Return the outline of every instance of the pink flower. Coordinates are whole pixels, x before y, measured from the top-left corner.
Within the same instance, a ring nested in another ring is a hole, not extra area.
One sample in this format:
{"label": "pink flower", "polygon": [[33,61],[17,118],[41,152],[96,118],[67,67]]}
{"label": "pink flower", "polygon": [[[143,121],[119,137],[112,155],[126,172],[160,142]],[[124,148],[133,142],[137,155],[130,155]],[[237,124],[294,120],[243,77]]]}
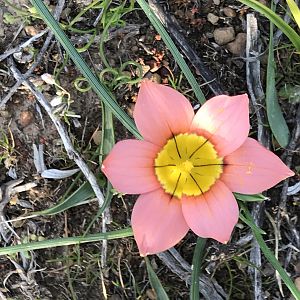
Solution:
{"label": "pink flower", "polygon": [[205,103],[195,115],[189,101],[183,95],[169,87],[153,83],[146,79],[141,86],[134,112],[135,123],[145,140],[125,140],[117,143],[102,165],[103,172],[118,191],[130,194],[141,194],[136,201],[132,215],[132,228],[141,256],[158,253],[172,247],[182,239],[190,229],[200,237],[211,238],[223,243],[228,241],[239,216],[239,211],[237,203],[232,192],[251,194],[259,193],[275,185],[282,180],[294,174],[279,158],[248,136],[249,130],[249,117],[248,98],[246,94],[232,97],[224,95],[215,97]]}

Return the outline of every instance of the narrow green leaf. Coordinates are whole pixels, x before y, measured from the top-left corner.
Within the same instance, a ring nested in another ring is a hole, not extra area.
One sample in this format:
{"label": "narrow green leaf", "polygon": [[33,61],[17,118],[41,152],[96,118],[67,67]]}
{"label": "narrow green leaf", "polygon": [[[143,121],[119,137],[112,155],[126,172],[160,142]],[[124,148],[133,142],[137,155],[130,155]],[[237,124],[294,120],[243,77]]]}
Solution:
{"label": "narrow green leaf", "polygon": [[93,242],[97,242],[103,240],[107,240],[123,238],[133,236],[132,228],[126,228],[120,230],[112,231],[104,233],[100,233],[83,236],[53,239],[35,242],[20,244],[14,246],[2,247],[0,249],[0,255],[5,255],[14,254],[23,251],[28,251],[41,249],[45,249],[55,247],[73,245]]}
{"label": "narrow green leaf", "polygon": [[287,0],[287,3],[295,20],[295,21],[297,24],[300,29],[300,10],[295,1],[293,0]]}
{"label": "narrow green leaf", "polygon": [[155,290],[157,297],[157,299],[162,300],[169,300],[169,298],[162,285],[159,279],[154,271],[148,258],[149,257],[145,257],[146,267],[147,265],[147,270],[151,286]]}
{"label": "narrow green leaf", "polygon": [[[52,207],[48,209],[38,212],[34,212],[34,215],[52,215],[60,213],[66,210],[79,204],[80,203],[85,201],[95,196],[93,190],[88,182],[85,182],[73,193],[63,201]],[[104,183],[101,185],[104,186]]]}
{"label": "narrow green leaf", "polygon": [[289,39],[294,45],[297,50],[300,51],[300,37],[295,30],[286,23],[283,19],[270,9],[258,1],[254,0],[238,0],[241,2],[257,11],[266,17],[280,29]]}
{"label": "narrow green leaf", "polygon": [[190,300],[199,300],[199,279],[201,264],[204,256],[204,252],[206,241],[206,240],[207,239],[198,237],[196,246],[194,252],[192,264],[192,275],[191,279],[190,296]]}
{"label": "narrow green leaf", "polygon": [[268,59],[267,71],[266,90],[266,101],[267,115],[271,130],[273,134],[280,146],[284,148],[287,146],[290,139],[290,134],[289,129],[284,118],[280,107],[278,102],[278,98],[276,89],[275,74],[275,60],[274,56],[273,33],[273,24],[274,23],[270,22],[269,48]]}
{"label": "narrow green leaf", "polygon": [[[281,278],[295,298],[296,299],[300,299],[300,292],[295,285],[286,272],[282,267],[279,262],[271,251],[268,247],[261,235],[260,230],[258,230],[256,226],[255,227],[251,227],[253,234],[257,241],[261,249],[261,250],[267,259],[271,264],[273,268],[277,270]],[[254,223],[251,215],[248,210],[244,205],[242,208],[245,214],[245,218],[251,223]]]}
{"label": "narrow green leaf", "polygon": [[113,118],[111,110],[103,105],[102,106],[102,134],[100,152],[101,152],[100,161],[100,166],[102,163],[103,156],[105,156],[110,152],[113,147],[115,143],[114,131]]}
{"label": "narrow green leaf", "polygon": [[241,214],[243,213],[240,213],[239,218],[252,229],[257,231],[261,233],[259,234],[266,234],[263,230],[256,226],[256,224],[252,221],[248,219],[243,215]]}
{"label": "narrow green leaf", "polygon": [[143,10],[150,21],[156,30],[160,35],[165,43],[167,47],[172,54],[185,76],[192,88],[199,102],[203,104],[206,100],[204,95],[191,71],[169,35],[160,21],[153,12],[145,0],[137,0],[138,3]]}
{"label": "narrow green leaf", "polygon": [[100,83],[96,75],[91,71],[89,67],[72,44],[64,32],[61,28],[59,24],[53,17],[45,5],[41,0],[31,0],[31,2],[43,19],[44,21],[52,31],[57,39],[61,44],[69,55],[80,71],[87,80],[93,89],[98,95],[103,102],[110,108],[113,113],[130,132],[138,138],[142,138],[138,131],[133,121],[120,107],[104,85]]}
{"label": "narrow green leaf", "polygon": [[246,202],[260,202],[264,201],[268,198],[261,194],[255,194],[249,195],[237,193],[234,193],[235,198],[238,200]]}

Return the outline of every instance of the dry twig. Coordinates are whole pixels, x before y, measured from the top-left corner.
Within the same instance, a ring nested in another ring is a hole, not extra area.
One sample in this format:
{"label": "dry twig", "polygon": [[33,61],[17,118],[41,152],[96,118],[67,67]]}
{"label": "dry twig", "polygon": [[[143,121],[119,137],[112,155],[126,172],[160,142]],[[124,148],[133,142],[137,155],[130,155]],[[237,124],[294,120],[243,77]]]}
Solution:
{"label": "dry twig", "polygon": [[[264,94],[261,82],[260,73],[260,62],[258,58],[261,53],[261,46],[259,38],[259,33],[257,25],[257,20],[253,14],[247,14],[247,32],[246,55],[246,66],[247,86],[251,101],[256,113],[258,128],[258,141],[268,149],[270,145],[270,139],[269,134],[263,124],[266,124],[267,119],[263,104]],[[252,276],[252,280],[254,291],[254,300],[263,300],[261,272],[258,270],[261,266],[261,253],[260,248],[256,240],[252,238],[252,248],[250,254],[250,262],[258,268],[249,267],[249,271]],[[252,214],[255,224],[259,227],[263,203],[255,203],[252,210]]]}
{"label": "dry twig", "polygon": [[[180,255],[174,248],[173,248],[168,251],[163,252],[158,254],[157,255],[162,262],[174,273],[189,285],[191,284],[191,267]],[[199,284],[200,290],[203,295],[205,299],[223,300],[227,298],[226,294],[220,285],[213,279],[211,279],[206,276],[202,274],[199,278]]]}
{"label": "dry twig", "polygon": [[103,206],[104,200],[103,195],[98,184],[95,175],[91,171],[88,166],[77,151],[73,148],[72,142],[64,125],[59,118],[59,117],[53,114],[51,105],[45,98],[43,94],[39,91],[36,88],[29,80],[24,79],[23,75],[20,72],[16,67],[12,59],[10,59],[10,63],[11,67],[10,68],[16,80],[22,80],[24,85],[28,87],[39,103],[45,110],[55,126],[61,138],[64,145],[66,151],[70,159],[74,160],[74,161],[80,169],[90,184],[99,202],[99,206]]}
{"label": "dry twig", "polygon": [[[27,79],[31,76],[33,72],[38,66],[41,62],[49,46],[54,34],[50,31],[49,30],[49,33],[47,28],[41,32],[24,43],[10,50],[6,51],[3,55],[3,59],[6,58],[12,54],[16,52],[20,51],[25,47],[24,45],[28,46],[42,36],[47,32],[48,32],[48,34],[43,46],[39,52],[37,56],[35,61],[28,70],[23,76],[26,80]],[[5,105],[17,90],[22,84],[22,80],[18,80],[13,87],[11,87],[7,95],[1,99],[0,100],[0,108]],[[54,17],[57,21],[59,19],[65,4],[65,0],[60,0],[56,8],[54,13]],[[1,60],[1,55],[0,57],[0,62]],[[15,50],[18,49],[20,50]]]}

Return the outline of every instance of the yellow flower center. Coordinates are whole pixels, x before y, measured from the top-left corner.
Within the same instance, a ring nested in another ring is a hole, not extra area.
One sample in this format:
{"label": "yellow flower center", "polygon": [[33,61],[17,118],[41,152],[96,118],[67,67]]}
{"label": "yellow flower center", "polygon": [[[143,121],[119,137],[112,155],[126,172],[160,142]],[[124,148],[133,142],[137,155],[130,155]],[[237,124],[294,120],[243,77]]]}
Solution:
{"label": "yellow flower center", "polygon": [[179,134],[168,140],[166,144],[158,154],[155,160],[155,173],[164,190],[171,195],[180,198],[184,195],[191,196],[196,196],[207,192],[220,176],[223,170],[223,159],[219,157],[212,143],[202,136],[194,134]]}

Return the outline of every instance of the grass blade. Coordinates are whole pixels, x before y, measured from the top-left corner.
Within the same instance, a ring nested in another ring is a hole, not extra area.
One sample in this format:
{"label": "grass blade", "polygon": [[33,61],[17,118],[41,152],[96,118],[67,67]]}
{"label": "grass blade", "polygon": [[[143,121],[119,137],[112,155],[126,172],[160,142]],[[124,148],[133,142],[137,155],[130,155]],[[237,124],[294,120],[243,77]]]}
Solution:
{"label": "grass blade", "polygon": [[297,24],[300,29],[300,10],[295,1],[293,0],[287,0],[287,3],[295,20],[295,21]]}
{"label": "grass blade", "polygon": [[289,39],[294,45],[297,50],[300,51],[300,37],[295,30],[286,23],[283,19],[270,9],[256,0],[238,0],[241,2],[257,11],[266,17],[282,31]]}
{"label": "grass blade", "polygon": [[145,258],[147,269],[148,274],[150,282],[152,287],[155,291],[157,296],[157,299],[162,300],[169,300],[169,298],[162,285],[159,279],[154,271],[148,258],[149,257],[145,257]]}
{"label": "grass blade", "polygon": [[245,202],[261,202],[267,199],[269,199],[268,198],[261,194],[255,194],[249,195],[237,193],[234,193],[235,198],[238,200]]}
{"label": "grass blade", "polygon": [[150,21],[156,30],[160,35],[165,43],[167,47],[172,54],[185,76],[192,88],[199,102],[203,104],[206,100],[204,95],[191,71],[169,35],[160,21],[152,11],[149,6],[145,0],[137,0],[138,3],[143,10]]}
{"label": "grass blade", "polygon": [[120,230],[112,231],[104,233],[90,234],[90,235],[74,237],[62,238],[53,239],[36,242],[25,243],[13,246],[3,247],[0,248],[0,255],[5,255],[14,254],[23,251],[27,251],[34,250],[43,249],[61,246],[65,246],[85,243],[96,242],[103,240],[108,240],[122,238],[129,237],[133,235],[132,228],[126,228]]}
{"label": "grass blade", "polygon": [[93,190],[88,182],[85,182],[73,193],[63,201],[48,209],[38,212],[34,212],[34,215],[52,215],[60,213],[66,210],[79,204],[80,203],[85,201],[93,197],[95,197]]}
{"label": "grass blade", "polygon": [[[259,228],[258,230],[256,226],[252,226],[251,228],[254,236],[256,239],[261,249],[261,250],[267,259],[273,267],[273,268],[277,270],[281,278],[284,282],[292,294],[295,298],[296,299],[300,299],[300,292],[295,285],[286,272],[282,267],[279,262],[271,251],[268,247],[263,238],[261,234]],[[245,206],[242,206],[242,211],[244,211],[245,215],[245,217],[248,221],[249,222],[254,224],[252,217],[248,210]]]}
{"label": "grass blade", "polygon": [[53,17],[45,5],[41,0],[31,0],[32,5],[36,8],[37,11],[54,34],[56,38],[61,44],[64,48],[80,71],[87,80],[93,89],[104,103],[106,105],[110,108],[113,113],[130,132],[138,138],[142,138],[138,131],[133,121],[120,107],[115,100],[108,91],[106,87],[101,84],[96,75],[91,71],[89,67],[72,44],[58,23]]}
{"label": "grass blade", "polygon": [[280,146],[284,148],[287,146],[290,139],[290,134],[289,129],[284,118],[280,107],[278,102],[278,98],[276,89],[275,74],[275,60],[274,56],[273,33],[273,24],[271,21],[270,24],[269,49],[268,58],[267,72],[266,89],[266,103],[267,115],[271,130],[273,134]]}
{"label": "grass blade", "polygon": [[194,252],[192,264],[192,274],[191,281],[190,296],[190,300],[199,300],[199,279],[201,264],[203,259],[205,246],[206,242],[206,239],[198,237],[196,246]]}

